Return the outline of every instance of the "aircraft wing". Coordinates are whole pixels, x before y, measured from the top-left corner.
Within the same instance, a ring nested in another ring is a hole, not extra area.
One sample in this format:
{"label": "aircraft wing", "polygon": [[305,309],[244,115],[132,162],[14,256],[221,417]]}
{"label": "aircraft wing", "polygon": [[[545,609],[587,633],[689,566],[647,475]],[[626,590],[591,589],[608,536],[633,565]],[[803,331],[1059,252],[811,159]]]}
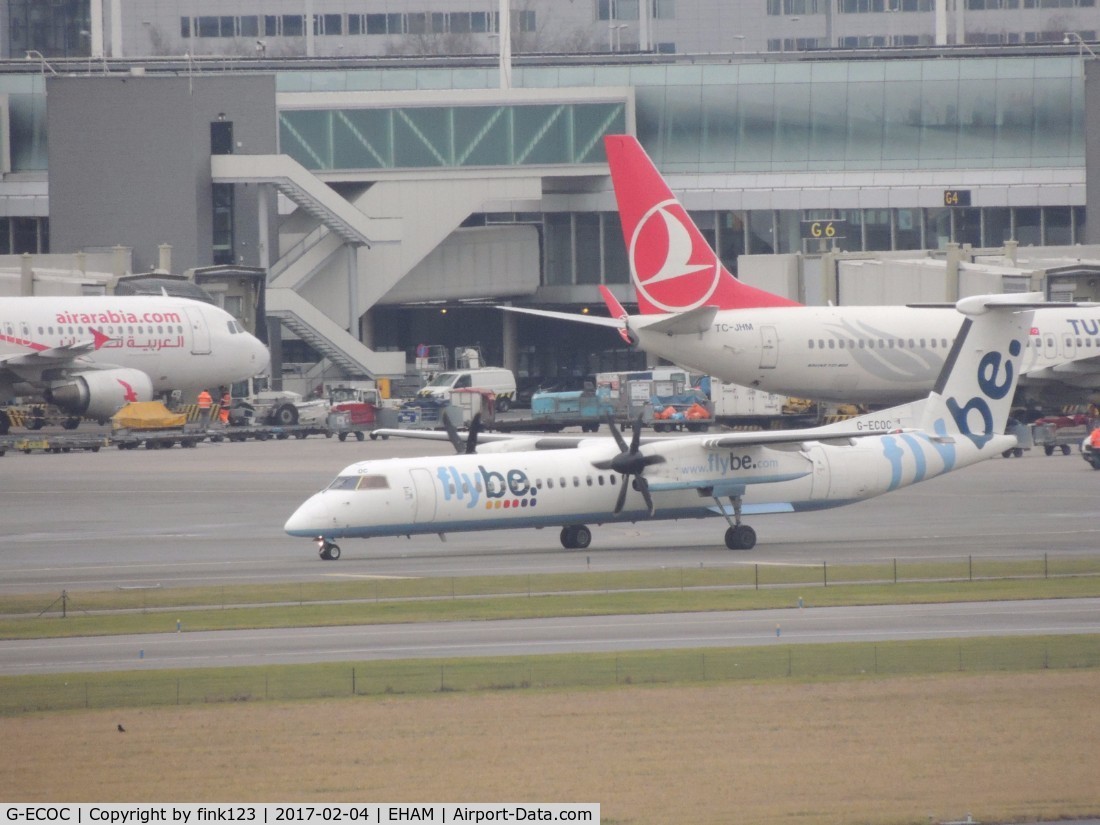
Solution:
{"label": "aircraft wing", "polygon": [[519,307],[500,305],[496,308],[507,311],[582,323],[586,324],[617,328],[621,326],[621,321],[610,317],[583,315],[578,313],[568,313]]}
{"label": "aircraft wing", "polygon": [[68,345],[37,351],[0,356],[0,365],[15,367],[46,368],[73,361],[78,358],[95,350],[95,344],[90,342],[73,345]]}
{"label": "aircraft wing", "polygon": [[[818,441],[847,441],[888,434],[922,432],[911,428],[904,428],[893,430],[874,430],[867,428],[845,428],[841,425],[838,429],[815,428],[757,432],[753,431],[734,432],[702,437],[702,446],[707,449],[722,449],[760,445],[771,445],[794,444]],[[934,440],[940,438],[935,435]]]}
{"label": "aircraft wing", "polygon": [[[715,306],[702,306],[687,311],[653,316],[627,316],[627,323],[630,329],[652,331],[673,335],[699,334],[709,329],[718,310]],[[603,317],[508,306],[497,306],[502,310],[594,325],[616,328],[622,328],[623,319]]]}
{"label": "aircraft wing", "polygon": [[[529,450],[574,449],[583,441],[601,440],[601,436],[583,435],[547,435],[539,433],[499,433],[480,431],[477,436],[477,444],[482,445],[491,445],[495,448],[486,451],[499,452]],[[443,430],[400,429],[383,428],[371,432],[372,438],[404,438],[450,442],[452,438]],[[458,431],[459,436],[464,436],[467,431]]]}
{"label": "aircraft wing", "polygon": [[711,327],[718,309],[713,306],[701,306],[690,310],[672,314],[646,317],[642,316],[636,316],[630,319],[631,327],[635,330],[653,331],[671,335],[699,334],[705,332]]}

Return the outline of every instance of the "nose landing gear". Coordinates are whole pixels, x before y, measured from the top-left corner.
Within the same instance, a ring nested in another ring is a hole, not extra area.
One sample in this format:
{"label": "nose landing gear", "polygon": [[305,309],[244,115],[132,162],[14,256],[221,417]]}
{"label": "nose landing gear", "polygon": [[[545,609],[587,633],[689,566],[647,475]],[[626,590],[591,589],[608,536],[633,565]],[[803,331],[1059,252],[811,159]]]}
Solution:
{"label": "nose landing gear", "polygon": [[339,559],[341,552],[339,546],[334,543],[330,542],[322,537],[318,538],[318,548],[320,559],[327,561],[334,561]]}

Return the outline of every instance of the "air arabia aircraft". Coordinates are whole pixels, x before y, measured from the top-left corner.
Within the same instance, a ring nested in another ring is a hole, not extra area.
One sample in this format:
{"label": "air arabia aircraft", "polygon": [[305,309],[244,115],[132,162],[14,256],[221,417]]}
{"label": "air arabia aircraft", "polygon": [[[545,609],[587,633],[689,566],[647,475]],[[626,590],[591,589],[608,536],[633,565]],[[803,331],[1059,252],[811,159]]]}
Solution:
{"label": "air arabia aircraft", "polygon": [[[961,317],[948,306],[805,306],[740,282],[722,264],[684,208],[673,195],[640,144],[631,136],[606,136],[605,144],[641,315],[628,315],[611,293],[601,286],[612,319],[514,307],[508,310],[618,328],[623,338],[652,354],[728,382],[772,392],[827,401],[897,403],[925,394],[932,386],[959,331]],[[1029,390],[1051,390],[1063,395],[1070,387],[1078,401],[1082,390],[1100,389],[1100,307],[1059,303],[1037,311],[1024,346],[1021,383]]]}
{"label": "air arabia aircraft", "polygon": [[1003,434],[1034,314],[1042,294],[977,296],[959,301],[957,310],[965,316],[933,390],[925,399],[827,426],[804,430],[643,437],[637,420],[629,443],[612,424],[612,437],[488,433],[480,437],[474,422],[464,442],[456,432],[381,430],[378,435],[450,439],[459,455],[366,461],[347,466],[328,487],[303,503],[284,524],[287,534],[316,539],[322,560],[340,558],[338,539],[378,537],[526,527],[559,527],[562,546],[578,549],[588,547],[593,534],[587,524],[720,516],[726,520],[725,544],[731,549],[751,549],[757,541],[754,529],[741,521],[745,514],[783,513],[831,508],[874,497],[990,458],[1018,445],[1015,436]]}
{"label": "air arabia aircraft", "polygon": [[[204,388],[215,388],[256,375],[269,365],[269,352],[259,340],[245,331],[233,317],[218,307],[189,299],[165,296],[92,296],[86,297],[0,297],[0,404],[23,395],[41,396],[67,413],[74,427],[81,416],[105,420],[128,402],[150,400],[156,395],[179,389],[185,398],[193,398]],[[11,421],[0,409],[0,432],[6,432]]]}

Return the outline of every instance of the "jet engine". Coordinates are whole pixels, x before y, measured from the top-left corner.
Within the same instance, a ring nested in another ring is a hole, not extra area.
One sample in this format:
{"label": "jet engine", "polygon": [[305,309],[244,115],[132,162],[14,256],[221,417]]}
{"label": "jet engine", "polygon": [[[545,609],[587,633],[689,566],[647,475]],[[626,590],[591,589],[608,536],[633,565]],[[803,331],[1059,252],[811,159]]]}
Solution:
{"label": "jet engine", "polygon": [[153,400],[152,383],[148,375],[138,369],[116,368],[72,374],[67,380],[54,384],[46,394],[46,399],[70,415],[81,415],[101,420],[107,419],[129,402]]}

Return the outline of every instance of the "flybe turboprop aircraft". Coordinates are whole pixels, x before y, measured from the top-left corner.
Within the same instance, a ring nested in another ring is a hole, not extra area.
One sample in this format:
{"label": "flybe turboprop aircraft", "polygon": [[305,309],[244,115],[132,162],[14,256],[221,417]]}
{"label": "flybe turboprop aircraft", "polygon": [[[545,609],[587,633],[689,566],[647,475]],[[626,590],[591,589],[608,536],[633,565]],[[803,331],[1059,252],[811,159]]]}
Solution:
{"label": "flybe turboprop aircraft", "polygon": [[[630,317],[604,287],[612,319],[513,307],[508,310],[618,328],[625,339],[652,354],[725,381],[772,392],[827,401],[895,403],[919,397],[930,390],[959,330],[960,317],[949,305],[934,307],[878,306],[806,306],[742,283],[726,269],[634,137],[607,136],[605,143],[640,313]],[[1021,380],[1029,390],[1047,388],[1088,390],[1100,388],[1100,308],[1061,304],[1038,310],[1024,345]]]}
{"label": "flybe turboprop aircraft", "polygon": [[[22,395],[42,396],[78,421],[80,416],[107,419],[128,402],[150,400],[157,394],[179,389],[185,398],[192,398],[204,388],[215,388],[256,375],[267,367],[270,355],[264,345],[221,308],[202,302],[170,296],[62,296],[54,297],[0,297],[0,404]],[[0,409],[0,433],[8,430],[8,416]]]}
{"label": "flybe turboprop aircraft", "polygon": [[805,430],[641,437],[639,420],[628,443],[612,425],[612,437],[485,434],[480,439],[473,423],[464,444],[457,434],[383,429],[381,435],[451,438],[461,455],[364,461],[344,468],[330,486],[304,502],[284,525],[287,534],[316,539],[322,560],[340,557],[339,539],[529,527],[561,527],[560,541],[567,548],[586,548],[591,540],[590,523],[722,516],[728,524],[724,541],[730,549],[752,549],[756,532],[741,520],[745,514],[782,513],[837,507],[886,493],[991,458],[1017,445],[1015,436],[1003,434],[1039,294],[978,296],[959,301],[958,310],[966,316],[932,392],[925,399],[831,425]]}

